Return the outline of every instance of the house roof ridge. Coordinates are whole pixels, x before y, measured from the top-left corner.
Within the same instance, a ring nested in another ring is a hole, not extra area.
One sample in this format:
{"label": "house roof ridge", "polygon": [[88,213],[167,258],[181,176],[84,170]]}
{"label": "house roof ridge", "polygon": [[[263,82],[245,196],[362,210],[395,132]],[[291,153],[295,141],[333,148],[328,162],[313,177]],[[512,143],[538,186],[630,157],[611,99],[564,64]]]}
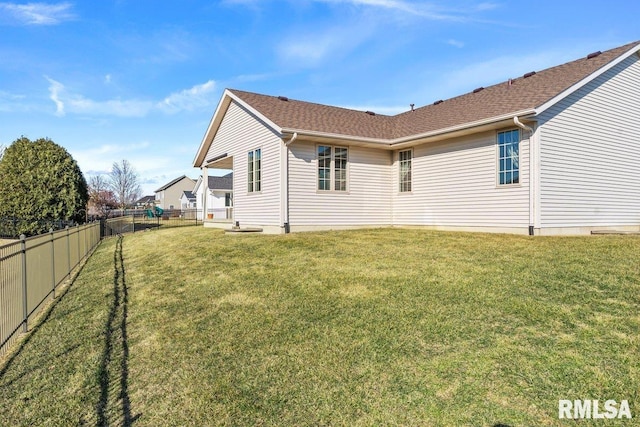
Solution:
{"label": "house roof ridge", "polygon": [[[482,87],[482,90],[489,90],[509,83],[510,80],[513,85],[528,78],[535,77],[539,78],[540,74],[571,65],[578,62],[593,60],[586,55],[576,59],[539,70],[534,70],[532,76],[525,77],[526,74],[521,76],[506,79],[491,85]],[[440,104],[477,93],[476,90],[471,91],[447,98],[436,101],[438,103],[428,104],[418,107],[413,110],[406,111],[399,113],[392,117],[396,117],[410,114],[421,109],[433,107]],[[626,50],[625,48],[629,49],[636,45],[640,45],[640,40],[600,52],[598,56],[610,53],[616,50]],[[602,68],[615,59],[616,56],[598,68]]]}
{"label": "house roof ridge", "polygon": [[185,175],[183,175],[179,177],[172,180],[166,184],[154,191],[157,192],[162,191],[178,182],[183,179],[185,178],[189,178]]}

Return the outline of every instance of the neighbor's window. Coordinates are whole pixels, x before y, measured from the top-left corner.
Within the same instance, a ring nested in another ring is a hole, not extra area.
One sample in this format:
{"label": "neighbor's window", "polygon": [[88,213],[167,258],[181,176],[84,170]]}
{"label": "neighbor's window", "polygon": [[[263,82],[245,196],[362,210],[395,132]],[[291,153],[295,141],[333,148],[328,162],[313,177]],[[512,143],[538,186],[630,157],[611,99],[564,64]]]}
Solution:
{"label": "neighbor's window", "polygon": [[347,173],[348,149],[344,147],[322,146],[317,146],[318,174],[318,190],[327,191],[332,190],[331,182],[334,182],[333,190],[338,191],[347,191]]}
{"label": "neighbor's window", "polygon": [[261,149],[256,149],[248,153],[248,192],[261,192]]}
{"label": "neighbor's window", "polygon": [[412,150],[399,151],[399,192],[412,192]]}
{"label": "neighbor's window", "polygon": [[500,132],[499,131],[497,136],[498,148],[498,161],[499,165],[498,176],[498,181],[500,185],[513,184],[519,183],[519,129],[506,131]]}

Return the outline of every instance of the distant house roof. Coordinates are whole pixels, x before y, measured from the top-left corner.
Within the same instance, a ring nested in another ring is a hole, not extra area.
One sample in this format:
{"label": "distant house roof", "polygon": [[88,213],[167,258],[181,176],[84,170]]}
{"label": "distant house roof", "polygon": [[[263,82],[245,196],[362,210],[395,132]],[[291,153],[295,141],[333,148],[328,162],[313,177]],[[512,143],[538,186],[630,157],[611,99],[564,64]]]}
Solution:
{"label": "distant house roof", "polygon": [[183,191],[183,196],[184,196],[190,201],[194,201],[196,200],[196,196],[194,195],[192,191]]}
{"label": "distant house roof", "polygon": [[139,199],[134,203],[136,204],[146,204],[153,203],[155,200],[155,196],[151,195],[147,195],[149,196],[144,196]]}
{"label": "distant house roof", "polygon": [[186,176],[187,175],[183,175],[173,180],[161,187],[154,191],[157,192],[163,191],[179,182],[184,179],[186,179],[184,178],[191,179]]}
{"label": "distant house roof", "polygon": [[233,190],[233,172],[221,177],[209,176],[208,179],[208,188],[211,190]]}

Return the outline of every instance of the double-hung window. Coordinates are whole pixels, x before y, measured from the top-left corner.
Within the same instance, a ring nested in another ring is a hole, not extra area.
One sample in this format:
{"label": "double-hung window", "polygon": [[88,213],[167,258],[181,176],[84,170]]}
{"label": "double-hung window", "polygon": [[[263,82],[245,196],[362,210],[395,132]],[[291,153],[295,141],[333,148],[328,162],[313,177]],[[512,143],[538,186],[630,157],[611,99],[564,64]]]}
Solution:
{"label": "double-hung window", "polygon": [[412,192],[412,150],[405,150],[398,153],[399,167],[399,192]]}
{"label": "double-hung window", "polygon": [[249,193],[261,191],[261,149],[256,149],[248,152],[248,191]]}
{"label": "double-hung window", "polygon": [[348,149],[344,147],[339,147],[319,145],[317,148],[317,159],[318,163],[317,188],[321,191],[347,191],[347,175]]}
{"label": "double-hung window", "polygon": [[497,136],[498,150],[498,182],[500,185],[519,184],[519,152],[520,134],[518,129],[513,130],[498,132]]}

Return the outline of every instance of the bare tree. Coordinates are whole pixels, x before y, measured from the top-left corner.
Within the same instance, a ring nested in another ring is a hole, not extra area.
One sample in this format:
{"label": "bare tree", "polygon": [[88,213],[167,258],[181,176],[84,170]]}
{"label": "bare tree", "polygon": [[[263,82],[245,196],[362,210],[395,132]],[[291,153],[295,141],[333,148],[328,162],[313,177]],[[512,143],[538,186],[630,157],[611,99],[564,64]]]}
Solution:
{"label": "bare tree", "polygon": [[140,196],[142,192],[139,182],[139,176],[132,166],[128,161],[123,159],[119,162],[114,162],[109,176],[110,180],[109,186],[115,195],[119,208],[124,209],[129,205],[133,204]]}
{"label": "bare tree", "polygon": [[110,210],[115,209],[119,206],[114,193],[110,188],[110,183],[104,175],[96,175],[89,178],[89,215],[95,215],[101,217],[107,217]]}

